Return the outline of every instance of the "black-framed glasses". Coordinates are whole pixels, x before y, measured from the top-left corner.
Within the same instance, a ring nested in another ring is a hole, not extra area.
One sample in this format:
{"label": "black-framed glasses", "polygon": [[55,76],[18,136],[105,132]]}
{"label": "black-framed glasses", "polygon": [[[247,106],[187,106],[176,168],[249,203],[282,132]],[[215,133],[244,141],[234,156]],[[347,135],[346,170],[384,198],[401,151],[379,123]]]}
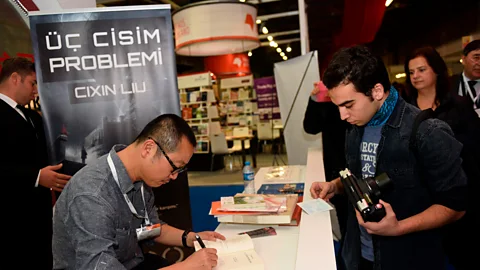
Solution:
{"label": "black-framed glasses", "polygon": [[157,141],[150,137],[147,138],[151,140],[158,146],[158,147],[167,160],[171,166],[173,170],[172,170],[171,174],[178,174],[183,172],[187,170],[187,166],[177,167],[168,156],[166,153]]}

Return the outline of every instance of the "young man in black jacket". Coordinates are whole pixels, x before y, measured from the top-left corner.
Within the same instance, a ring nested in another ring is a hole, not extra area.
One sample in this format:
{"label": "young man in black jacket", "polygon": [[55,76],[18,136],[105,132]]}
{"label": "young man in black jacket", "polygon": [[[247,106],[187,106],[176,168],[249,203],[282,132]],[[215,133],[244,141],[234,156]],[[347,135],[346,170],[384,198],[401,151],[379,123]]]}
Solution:
{"label": "young man in black jacket", "polygon": [[[357,46],[340,50],[335,54],[324,75],[323,81],[327,87],[333,103],[338,106],[341,118],[351,124],[346,133],[345,155],[347,167],[359,179],[377,176],[385,172],[393,183],[394,190],[382,194],[378,208],[385,208],[386,216],[378,222],[365,222],[353,206],[349,203],[346,233],[341,251],[341,261],[347,270],[361,270],[446,269],[446,260],[442,247],[442,236],[439,228],[462,217],[466,206],[466,178],[461,166],[460,152],[463,146],[454,138],[450,127],[444,122],[437,119],[427,119],[420,124],[414,138],[414,149],[410,145],[410,138],[416,117],[420,111],[404,101],[390,83],[388,74],[382,60],[376,57],[365,47]],[[310,190],[314,198],[330,199],[336,194],[343,193],[343,185],[339,178],[329,182],[314,182]]]}

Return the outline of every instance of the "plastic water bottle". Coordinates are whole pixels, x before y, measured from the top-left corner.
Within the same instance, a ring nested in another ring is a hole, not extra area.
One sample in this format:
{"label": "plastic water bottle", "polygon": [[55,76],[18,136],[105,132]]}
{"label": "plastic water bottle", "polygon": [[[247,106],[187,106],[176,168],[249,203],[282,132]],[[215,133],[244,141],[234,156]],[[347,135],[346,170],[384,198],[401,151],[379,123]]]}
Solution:
{"label": "plastic water bottle", "polygon": [[244,166],[243,168],[244,188],[244,193],[247,194],[255,194],[254,177],[254,171],[252,167],[251,166],[249,161],[246,161]]}

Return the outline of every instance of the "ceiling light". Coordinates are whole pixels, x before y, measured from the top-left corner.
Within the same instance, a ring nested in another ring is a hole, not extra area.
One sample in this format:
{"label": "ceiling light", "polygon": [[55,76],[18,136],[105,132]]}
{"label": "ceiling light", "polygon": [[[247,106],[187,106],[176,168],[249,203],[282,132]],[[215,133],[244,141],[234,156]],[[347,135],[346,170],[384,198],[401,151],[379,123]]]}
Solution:
{"label": "ceiling light", "polygon": [[394,1],[392,0],[386,0],[385,5],[387,7]]}
{"label": "ceiling light", "polygon": [[286,49],[287,52],[291,52],[292,50],[290,46],[289,45]]}
{"label": "ceiling light", "polygon": [[267,37],[268,41],[272,41],[273,39],[273,37],[271,36],[269,36]]}
{"label": "ceiling light", "polygon": [[256,24],[261,24],[262,21],[259,19],[257,19],[256,22]]}
{"label": "ceiling light", "polygon": [[289,58],[287,56],[283,56],[283,60],[287,60]]}
{"label": "ceiling light", "polygon": [[282,52],[282,50],[279,46],[276,50],[278,53]]}
{"label": "ceiling light", "polygon": [[280,55],[280,56],[284,57],[282,56],[285,56],[285,53],[283,52],[281,52]]}
{"label": "ceiling light", "polygon": [[263,26],[262,29],[262,33],[264,34],[268,34],[268,30],[267,27]]}
{"label": "ceiling light", "polygon": [[250,57],[252,56],[252,52],[250,50],[248,53],[249,58]]}
{"label": "ceiling light", "polygon": [[406,77],[406,73],[399,73],[395,75],[395,78],[399,79],[400,78]]}

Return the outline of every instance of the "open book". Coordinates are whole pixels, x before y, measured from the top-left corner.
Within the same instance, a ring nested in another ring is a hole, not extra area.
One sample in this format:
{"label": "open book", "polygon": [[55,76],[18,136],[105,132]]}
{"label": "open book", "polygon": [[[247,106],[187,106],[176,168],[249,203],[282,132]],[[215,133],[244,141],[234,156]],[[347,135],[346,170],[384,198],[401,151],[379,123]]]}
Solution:
{"label": "open book", "polygon": [[[208,241],[204,240],[205,246],[208,248],[214,248],[217,250],[218,260],[218,265],[212,270],[264,270],[264,265],[262,260],[256,252],[254,248],[253,241],[248,234],[239,235],[231,237],[226,240]],[[196,251],[202,248],[200,246],[196,240],[194,243]]]}

